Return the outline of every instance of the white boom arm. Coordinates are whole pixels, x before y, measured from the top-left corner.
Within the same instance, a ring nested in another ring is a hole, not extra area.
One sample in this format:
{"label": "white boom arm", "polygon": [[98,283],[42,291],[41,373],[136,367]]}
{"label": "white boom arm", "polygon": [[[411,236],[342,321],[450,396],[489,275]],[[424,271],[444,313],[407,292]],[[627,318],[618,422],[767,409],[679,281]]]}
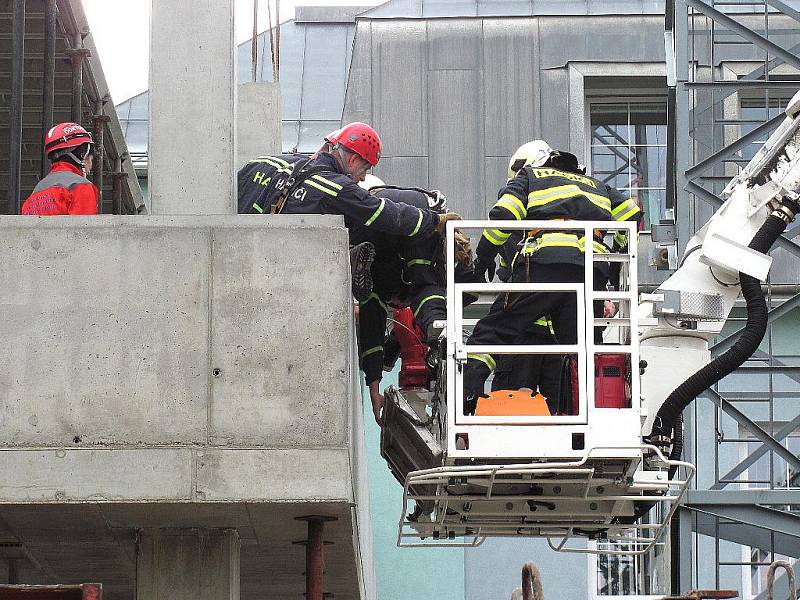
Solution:
{"label": "white boom arm", "polygon": [[786,118],[739,175],[733,178],[723,192],[724,204],[687,244],[682,264],[670,278],[659,287],[655,294],[643,295],[640,305],[640,337],[643,360],[647,361],[647,368],[642,379],[642,392],[647,410],[644,432],[649,432],[655,412],[669,393],[690,375],[709,362],[708,340],[721,331],[741,291],[738,275],[741,271],[764,282],[771,266],[771,258],[747,247],[778,201],[786,197],[797,200],[800,189],[800,91],[789,102],[785,112]]}

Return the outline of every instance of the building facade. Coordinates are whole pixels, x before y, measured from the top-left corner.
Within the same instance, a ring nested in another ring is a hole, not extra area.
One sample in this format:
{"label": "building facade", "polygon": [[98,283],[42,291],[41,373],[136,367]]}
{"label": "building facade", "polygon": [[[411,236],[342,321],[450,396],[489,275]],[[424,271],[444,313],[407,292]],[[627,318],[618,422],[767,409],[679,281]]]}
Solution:
{"label": "building facade", "polygon": [[[680,248],[713,211],[699,192],[670,186],[677,176],[671,152],[691,156],[695,163],[715,154],[717,148],[756,133],[707,178],[710,190],[718,190],[766,137],[761,125],[776,116],[800,84],[800,70],[771,46],[757,45],[748,30],[795,57],[800,40],[796,2],[677,2],[685,25],[674,38],[693,78],[682,108],[669,102],[674,64],[665,51],[665,2],[643,0],[393,0],[377,8],[340,13],[309,8],[282,29],[280,77],[283,103],[284,150],[315,151],[322,136],[342,122],[358,120],[372,123],[384,138],[384,156],[375,173],[389,183],[442,189],[455,210],[470,218],[483,218],[504,180],[508,156],[521,144],[537,137],[576,154],[593,175],[637,198],[645,214],[639,254],[640,280],[647,291],[669,276],[648,231],[655,222],[676,217]],[[647,559],[614,559],[555,554],[541,540],[490,540],[477,549],[417,551],[393,548],[402,495],[377,453],[377,427],[367,428],[379,600],[429,596],[451,600],[509,597],[524,561],[535,560],[542,571],[546,594],[574,599],[665,594],[680,571],[679,588],[732,588],[748,599],[764,596],[766,563],[777,557],[800,555],[800,528],[797,524],[797,469],[773,446],[763,446],[749,424],[778,438],[778,445],[797,457],[800,428],[797,417],[799,351],[795,342],[800,320],[794,297],[800,287],[792,229],[778,250],[768,289],[774,315],[761,354],[688,410],[686,458],[698,464],[697,488],[673,535],[679,554],[662,549]],[[723,96],[694,85],[694,81],[748,80],[756,82]],[[755,506],[754,490],[763,490],[770,512],[734,513],[730,505]],[[129,101],[128,137],[135,128],[140,143],[147,119],[134,118],[134,104],[143,105],[143,96]],[[240,82],[250,75],[249,43],[240,48]],[[742,310],[738,307],[719,344],[741,326]],[[707,495],[722,490],[736,493],[725,497],[727,509],[714,513],[713,504],[724,497]],[[272,80],[267,60],[262,60],[261,78]],[[733,15],[730,21],[713,22],[717,12]],[[677,139],[671,148],[668,132],[673,123]],[[732,405],[744,419],[732,418]]]}

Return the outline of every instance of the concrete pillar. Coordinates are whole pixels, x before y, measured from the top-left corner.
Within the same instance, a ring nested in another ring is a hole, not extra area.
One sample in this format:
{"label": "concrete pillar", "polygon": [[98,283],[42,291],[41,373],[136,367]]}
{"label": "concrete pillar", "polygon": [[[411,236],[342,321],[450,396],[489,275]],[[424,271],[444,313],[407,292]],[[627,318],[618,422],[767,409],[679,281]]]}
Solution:
{"label": "concrete pillar", "polygon": [[137,553],[137,571],[136,594],[138,600],[239,600],[240,595],[240,540],[236,530],[200,529],[153,529],[140,532]]}
{"label": "concrete pillar", "polygon": [[150,50],[149,180],[152,214],[232,214],[236,212],[235,195],[236,146],[235,139],[236,74],[233,0],[190,2],[183,0],[152,0]]}
{"label": "concrete pillar", "polygon": [[240,85],[238,91],[238,112],[237,139],[238,155],[242,164],[258,156],[271,155],[282,152],[282,107],[279,84],[272,82],[248,82]]}

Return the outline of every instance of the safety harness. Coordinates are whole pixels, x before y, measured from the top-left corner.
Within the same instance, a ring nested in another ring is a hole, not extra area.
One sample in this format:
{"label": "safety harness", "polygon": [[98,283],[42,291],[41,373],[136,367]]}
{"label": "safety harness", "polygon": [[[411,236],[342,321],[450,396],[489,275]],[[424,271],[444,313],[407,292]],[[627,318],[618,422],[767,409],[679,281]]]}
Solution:
{"label": "safety harness", "polygon": [[274,202],[270,205],[270,214],[281,214],[289,197],[307,180],[316,174],[325,170],[325,167],[321,166],[306,167],[313,160],[309,158],[294,163],[287,179],[286,184]]}

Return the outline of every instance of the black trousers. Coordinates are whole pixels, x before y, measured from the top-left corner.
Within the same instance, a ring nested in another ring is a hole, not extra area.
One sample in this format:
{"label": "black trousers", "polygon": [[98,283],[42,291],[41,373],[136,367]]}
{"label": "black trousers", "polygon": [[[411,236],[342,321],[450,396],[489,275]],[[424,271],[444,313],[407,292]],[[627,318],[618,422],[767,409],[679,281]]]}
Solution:
{"label": "black trousers", "polygon": [[382,380],[384,343],[390,301],[406,295],[407,288],[402,279],[403,263],[398,253],[398,243],[395,238],[363,228],[354,228],[350,230],[351,243],[359,243],[368,241],[374,244],[376,253],[371,269],[373,284],[373,291],[369,298],[359,304],[359,314],[357,336],[361,370],[365,373],[366,384]]}
{"label": "black trousers", "polygon": [[[577,304],[579,300],[573,292],[533,292],[512,294],[507,298],[503,293],[494,302],[488,314],[477,323],[468,341],[469,345],[508,345],[520,343],[520,336],[538,319],[549,316],[553,325],[554,335],[556,344],[577,344]],[[526,260],[521,257],[517,260],[513,277],[514,282],[549,283],[584,283],[584,266],[570,264],[544,264],[536,263],[526,264]],[[464,370],[464,387],[465,407],[470,411],[470,400],[484,393],[485,382],[492,370],[494,359],[470,355]],[[599,275],[594,278],[594,288],[604,290],[606,278]],[[594,312],[602,314],[602,302],[595,302]]]}
{"label": "black trousers", "polygon": [[[534,355],[495,355],[496,366],[492,383],[492,391],[503,390],[518,390],[524,388],[540,392],[545,398],[552,415],[559,409],[559,401],[561,389],[563,359],[561,355],[551,354],[538,354]],[[531,330],[527,331],[517,339],[516,344],[537,345],[546,345],[555,343],[553,337],[547,329],[541,326],[536,326]]]}

